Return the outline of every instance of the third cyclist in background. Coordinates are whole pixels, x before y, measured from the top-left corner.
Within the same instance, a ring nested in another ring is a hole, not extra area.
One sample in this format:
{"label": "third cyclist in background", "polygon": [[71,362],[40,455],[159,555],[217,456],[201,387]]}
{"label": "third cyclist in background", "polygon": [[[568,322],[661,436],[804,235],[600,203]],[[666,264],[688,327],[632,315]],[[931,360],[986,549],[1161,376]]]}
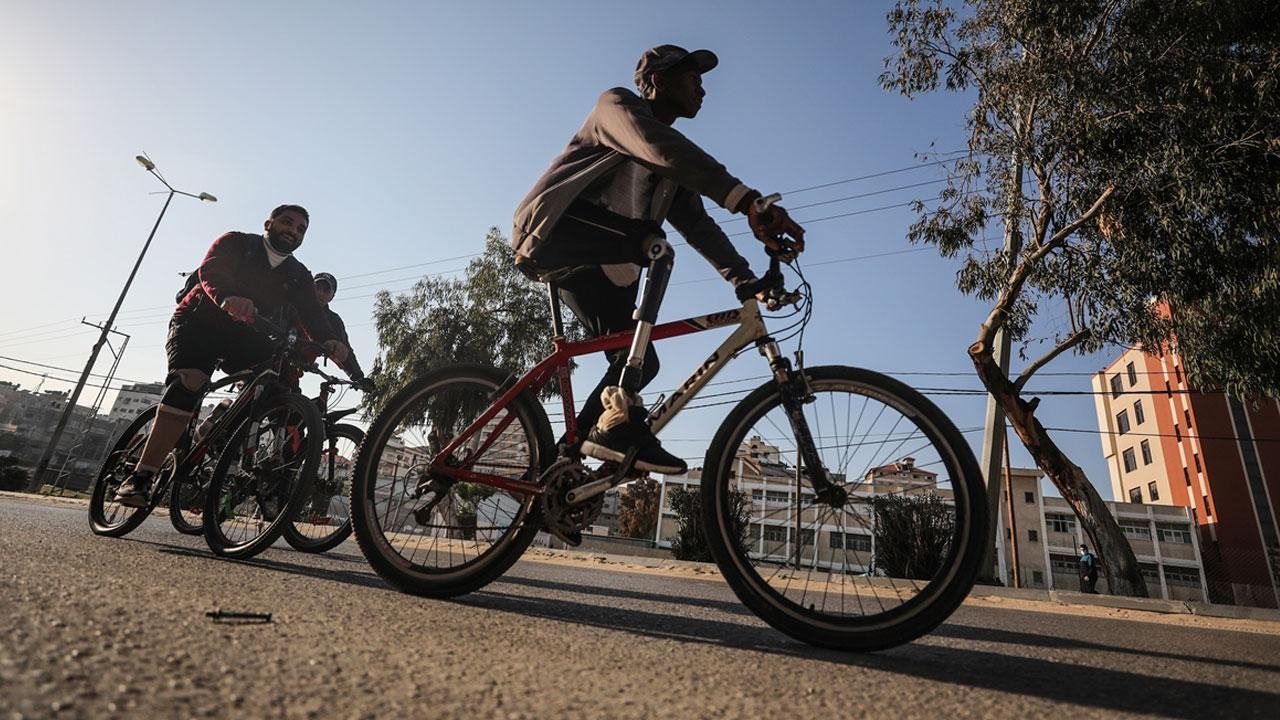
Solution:
{"label": "third cyclist in background", "polygon": [[[351,347],[344,320],[329,306],[336,294],[338,283],[335,276],[327,272],[321,272],[314,275],[314,285],[317,300],[327,313],[327,318],[337,337],[349,348]],[[348,375],[358,388],[366,392],[371,392],[374,388],[372,381],[366,378],[360,367],[353,349],[351,349],[345,361],[341,365],[342,370]]]}
{"label": "third cyclist in background", "polygon": [[[744,184],[716,160],[671,126],[679,118],[695,118],[705,95],[701,76],[717,66],[719,58],[709,50],[688,51],[673,45],[662,45],[643,52],[633,77],[640,94],[619,86],[603,93],[581,127],[517,208],[512,239],[520,269],[533,278],[556,281],[560,296],[593,336],[634,329],[640,267],[672,262],[672,251],[660,226],[666,220],[735,287],[756,279],[747,262],[703,207],[703,196],[730,211],[745,214],[755,237],[772,246],[778,234],[789,234],[802,250],[804,230],[778,205],[761,214],[755,202],[762,194]],[[638,393],[657,374],[659,361],[651,343],[641,357],[629,358],[626,350],[608,352],[609,370],[585,401],[576,421],[580,431],[590,430],[581,448],[584,455],[619,462],[635,447],[635,470],[682,474],[687,463],[663,449],[649,427]],[[649,302],[655,315],[662,287]]]}

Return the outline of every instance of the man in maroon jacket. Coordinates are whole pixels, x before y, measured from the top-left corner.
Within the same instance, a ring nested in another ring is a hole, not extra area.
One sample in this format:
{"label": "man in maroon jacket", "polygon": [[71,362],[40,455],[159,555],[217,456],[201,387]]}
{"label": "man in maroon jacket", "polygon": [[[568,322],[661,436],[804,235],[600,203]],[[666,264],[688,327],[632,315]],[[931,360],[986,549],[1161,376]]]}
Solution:
{"label": "man in maroon jacket", "polygon": [[287,310],[292,307],[310,338],[325,345],[326,353],[341,365],[350,351],[338,338],[314,292],[311,272],[291,255],[301,244],[309,223],[308,211],[298,205],[281,205],[272,211],[261,235],[236,232],[225,233],[213,243],[198,270],[199,280],[182,299],[172,317],[166,347],[169,365],[166,386],[153,426],[135,471],[118,489],[114,500],[130,507],[147,506],[153,477],[184,431],[218,362],[225,372],[235,372],[265,360],[272,353],[272,342],[249,326],[260,315],[283,327]]}

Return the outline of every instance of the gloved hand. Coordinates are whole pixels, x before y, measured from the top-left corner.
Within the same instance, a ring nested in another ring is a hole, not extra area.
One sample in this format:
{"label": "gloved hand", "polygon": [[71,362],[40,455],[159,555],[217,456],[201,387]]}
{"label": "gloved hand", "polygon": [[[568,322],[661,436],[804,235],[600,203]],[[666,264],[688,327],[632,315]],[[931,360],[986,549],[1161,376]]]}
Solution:
{"label": "gloved hand", "polygon": [[796,253],[804,250],[804,229],[792,219],[783,207],[774,204],[762,212],[758,209],[756,203],[752,202],[748,206],[747,218],[752,231],[756,238],[772,250],[777,251],[783,249],[777,240],[780,235],[789,236],[794,242]]}

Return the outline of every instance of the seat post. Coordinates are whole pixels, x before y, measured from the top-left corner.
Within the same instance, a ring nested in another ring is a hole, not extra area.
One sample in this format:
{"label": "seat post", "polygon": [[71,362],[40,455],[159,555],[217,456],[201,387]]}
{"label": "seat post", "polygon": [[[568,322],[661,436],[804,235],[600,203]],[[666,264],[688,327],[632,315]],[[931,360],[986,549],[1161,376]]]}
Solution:
{"label": "seat post", "polygon": [[560,300],[558,293],[558,285],[553,281],[547,282],[553,325],[553,338],[564,338],[564,331]]}

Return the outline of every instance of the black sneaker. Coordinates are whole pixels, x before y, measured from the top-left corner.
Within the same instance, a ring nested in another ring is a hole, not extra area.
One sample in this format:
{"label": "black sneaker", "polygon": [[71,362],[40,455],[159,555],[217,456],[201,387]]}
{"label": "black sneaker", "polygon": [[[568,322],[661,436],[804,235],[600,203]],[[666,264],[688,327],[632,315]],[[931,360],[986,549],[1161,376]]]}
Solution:
{"label": "black sneaker", "polygon": [[643,408],[633,407],[630,411],[628,420],[605,431],[596,427],[591,430],[582,446],[583,454],[597,459],[621,462],[630,448],[638,446],[634,469],[673,475],[686,473],[688,467],[684,461],[663,449],[645,421],[647,414]]}
{"label": "black sneaker", "polygon": [[118,487],[114,497],[114,501],[127,507],[144,508],[150,504],[150,493],[154,472],[148,471],[135,471]]}

